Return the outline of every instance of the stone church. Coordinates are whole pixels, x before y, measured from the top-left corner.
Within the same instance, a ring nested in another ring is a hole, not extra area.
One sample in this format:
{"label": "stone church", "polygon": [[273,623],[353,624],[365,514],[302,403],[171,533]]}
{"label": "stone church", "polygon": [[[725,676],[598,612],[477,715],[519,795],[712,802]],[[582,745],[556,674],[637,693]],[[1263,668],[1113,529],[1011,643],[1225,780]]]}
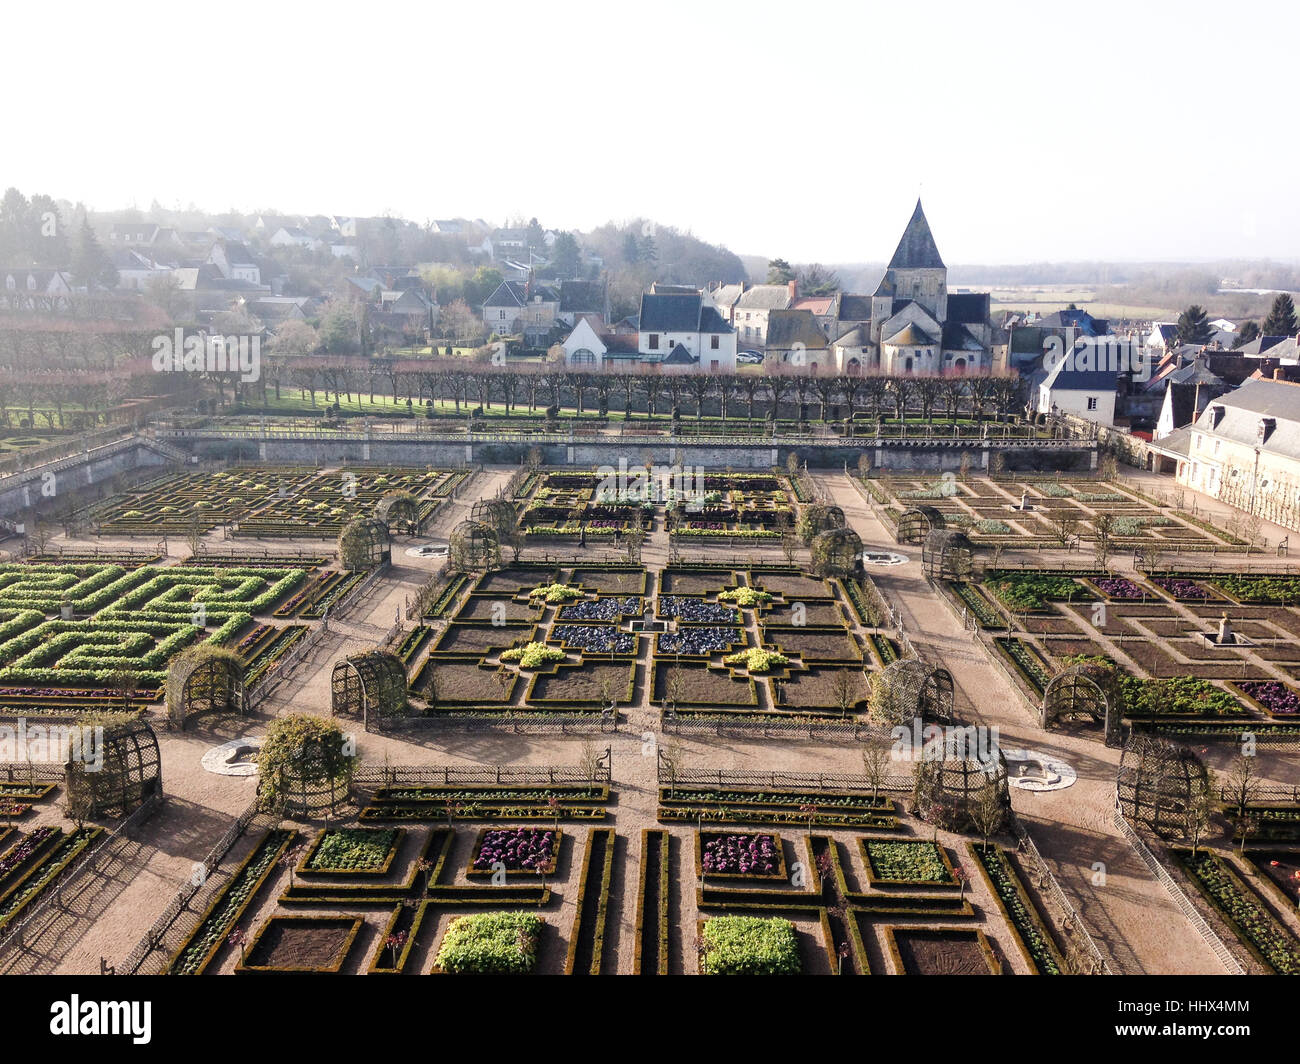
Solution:
{"label": "stone church", "polygon": [[947,272],[919,200],[882,279],[869,302],[862,297],[841,295],[836,298],[837,339],[832,342],[832,355],[838,372],[903,374],[987,372],[991,367],[993,332],[989,293],[948,293]]}

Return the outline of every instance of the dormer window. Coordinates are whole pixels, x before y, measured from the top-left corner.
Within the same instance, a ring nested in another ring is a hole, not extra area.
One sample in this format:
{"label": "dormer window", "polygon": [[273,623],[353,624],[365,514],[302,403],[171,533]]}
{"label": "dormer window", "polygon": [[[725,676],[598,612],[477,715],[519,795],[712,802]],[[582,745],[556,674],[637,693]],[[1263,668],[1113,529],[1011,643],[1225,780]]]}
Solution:
{"label": "dormer window", "polygon": [[1276,418],[1272,417],[1262,417],[1259,422],[1257,433],[1258,443],[1263,444],[1268,440],[1276,426]]}
{"label": "dormer window", "polygon": [[1225,408],[1220,404],[1213,404],[1209,407],[1210,421],[1210,427],[1217,428],[1221,422],[1225,412]]}

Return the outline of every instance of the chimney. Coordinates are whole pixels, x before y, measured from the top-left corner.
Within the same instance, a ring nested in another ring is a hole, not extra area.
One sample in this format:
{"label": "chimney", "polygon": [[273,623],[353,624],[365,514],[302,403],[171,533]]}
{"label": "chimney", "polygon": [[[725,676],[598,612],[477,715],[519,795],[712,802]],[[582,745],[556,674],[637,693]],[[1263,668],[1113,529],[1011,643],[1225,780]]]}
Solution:
{"label": "chimney", "polygon": [[793,279],[788,282],[789,297],[792,303],[793,302],[798,299],[798,281]]}
{"label": "chimney", "polygon": [[1286,369],[1280,365],[1273,370],[1272,379],[1276,381],[1286,381]]}

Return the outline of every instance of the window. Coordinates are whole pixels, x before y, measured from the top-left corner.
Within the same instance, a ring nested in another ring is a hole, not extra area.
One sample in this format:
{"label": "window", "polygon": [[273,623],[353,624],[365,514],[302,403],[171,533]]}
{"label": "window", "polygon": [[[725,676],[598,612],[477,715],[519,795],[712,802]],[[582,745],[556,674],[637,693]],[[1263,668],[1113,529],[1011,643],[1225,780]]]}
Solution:
{"label": "window", "polygon": [[660,338],[659,334],[650,334],[649,337],[648,345],[651,350],[658,350],[660,345]]}
{"label": "window", "polygon": [[719,342],[720,338],[716,335],[712,335],[710,338],[710,346],[711,350],[719,350]]}
{"label": "window", "polygon": [[1097,409],[1098,403],[1098,398],[1094,396],[1089,396],[1087,399],[1087,409],[1091,411]]}

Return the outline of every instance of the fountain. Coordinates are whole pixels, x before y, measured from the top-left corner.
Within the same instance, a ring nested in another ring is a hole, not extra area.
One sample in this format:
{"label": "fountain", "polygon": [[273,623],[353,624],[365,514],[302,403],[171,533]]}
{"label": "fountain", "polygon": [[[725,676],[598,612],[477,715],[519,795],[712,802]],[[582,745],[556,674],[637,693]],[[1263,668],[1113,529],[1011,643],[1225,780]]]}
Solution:
{"label": "fountain", "polygon": [[1200,632],[1201,637],[1211,646],[1222,647],[1247,647],[1256,645],[1251,640],[1236,632],[1226,612],[1225,611],[1220,620],[1216,632]]}

